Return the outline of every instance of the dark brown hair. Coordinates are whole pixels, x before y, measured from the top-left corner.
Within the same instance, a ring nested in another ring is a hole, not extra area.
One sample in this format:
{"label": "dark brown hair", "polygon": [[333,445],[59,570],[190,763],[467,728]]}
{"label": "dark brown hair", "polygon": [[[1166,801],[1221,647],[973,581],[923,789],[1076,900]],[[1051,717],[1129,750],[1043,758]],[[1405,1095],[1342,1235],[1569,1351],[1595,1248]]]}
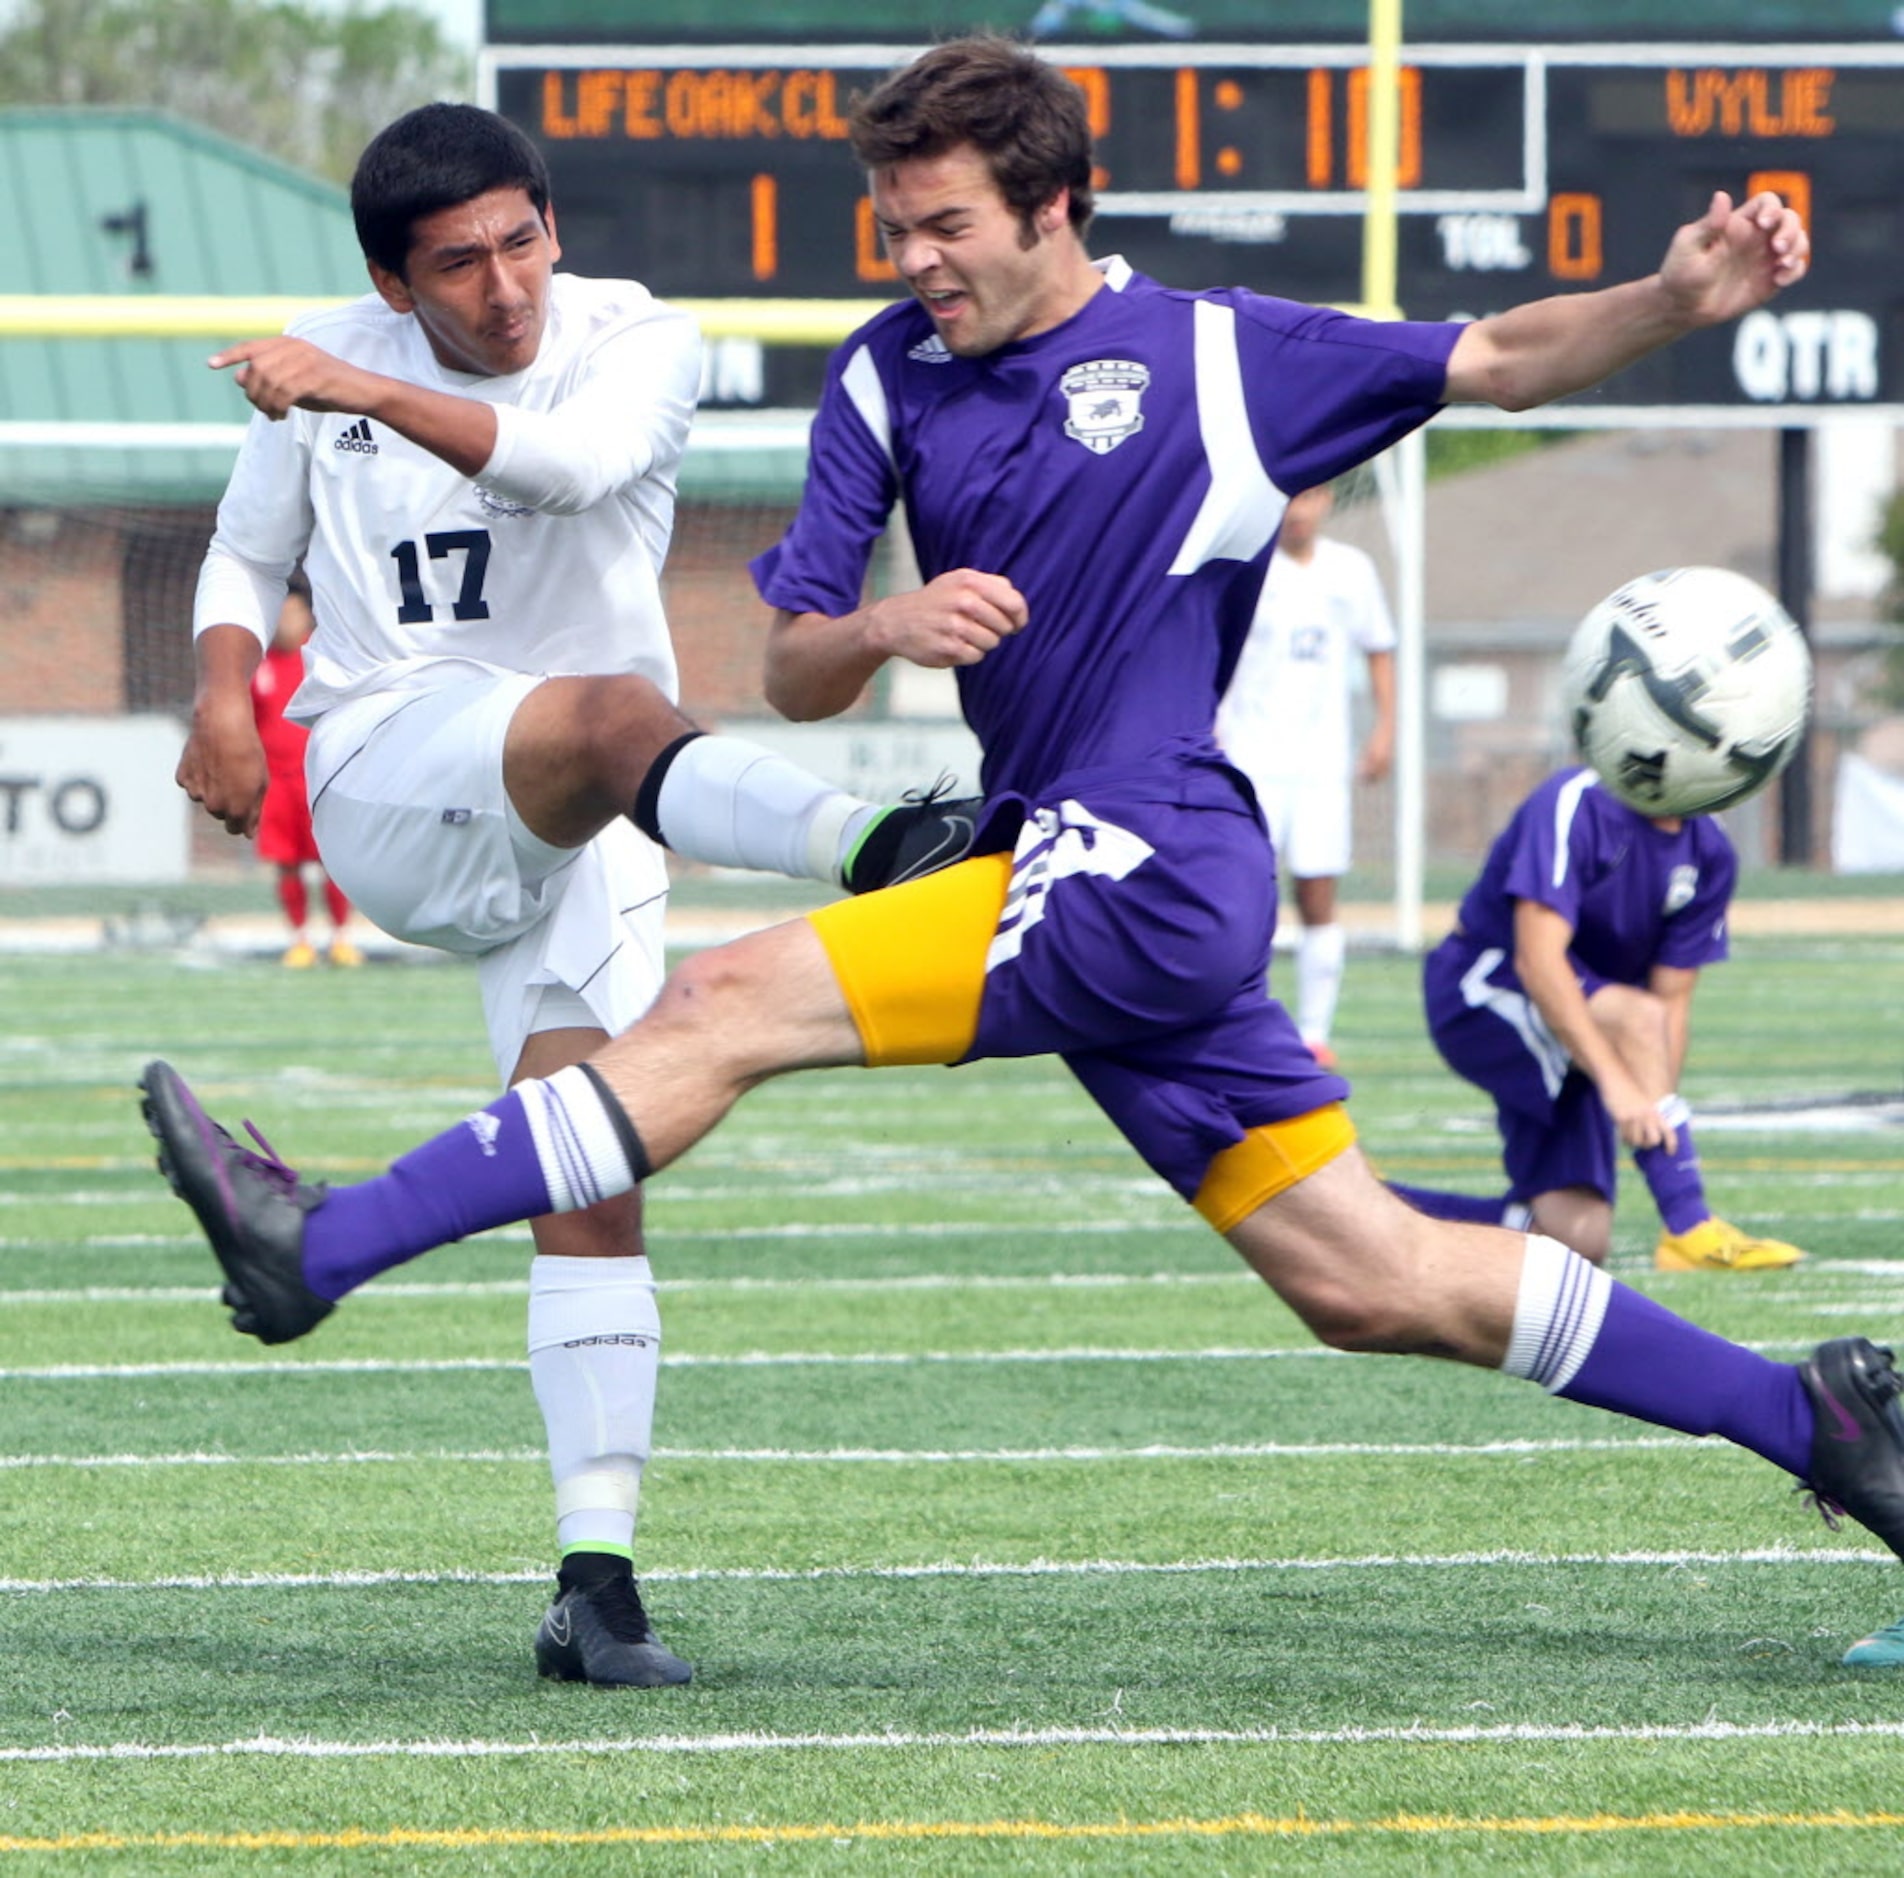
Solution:
{"label": "dark brown hair", "polygon": [[864,168],[877,171],[905,161],[939,156],[960,145],[971,145],[984,158],[1004,200],[1028,228],[1033,214],[1067,188],[1070,224],[1081,238],[1094,212],[1089,118],[1083,92],[1054,67],[1019,42],[997,34],[978,34],[942,42],[855,99],[849,124],[853,150]]}

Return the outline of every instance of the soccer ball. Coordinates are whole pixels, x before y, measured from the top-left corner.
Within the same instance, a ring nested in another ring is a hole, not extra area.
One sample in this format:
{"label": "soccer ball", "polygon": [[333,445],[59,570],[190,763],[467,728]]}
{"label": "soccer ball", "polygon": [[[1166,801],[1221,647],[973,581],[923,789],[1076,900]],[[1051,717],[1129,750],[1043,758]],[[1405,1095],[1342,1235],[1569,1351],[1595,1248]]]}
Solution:
{"label": "soccer ball", "polygon": [[1806,727],[1811,697],[1811,660],[1803,634],[1773,596],[1739,573],[1695,565],[1658,571],[1631,580],[1591,609],[1574,632],[1563,665],[1562,696],[1579,754],[1612,793],[1645,816],[1659,818],[1715,812],[1742,802],[1774,778],[1792,758]]}

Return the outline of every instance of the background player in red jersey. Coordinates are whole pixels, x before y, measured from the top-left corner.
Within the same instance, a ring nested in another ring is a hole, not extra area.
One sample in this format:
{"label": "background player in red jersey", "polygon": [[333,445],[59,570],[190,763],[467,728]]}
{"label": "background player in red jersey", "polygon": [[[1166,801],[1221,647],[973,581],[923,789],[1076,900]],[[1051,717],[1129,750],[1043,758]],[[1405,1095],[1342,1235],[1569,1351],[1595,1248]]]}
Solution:
{"label": "background player in red jersey", "polygon": [[319,957],[308,936],[309,897],[304,869],[317,866],[332,930],[325,957],[340,968],[362,966],[365,955],[344,933],[352,909],[346,896],[322,869],[309,807],[304,765],[309,729],[286,719],[285,709],[304,676],[302,649],[315,625],[308,579],[299,568],[289,577],[273,640],[250,681],[253,710],[266,761],[268,779],[256,835],[256,853],[276,868],[276,891],[293,936],[280,962],[290,969],[309,969]]}

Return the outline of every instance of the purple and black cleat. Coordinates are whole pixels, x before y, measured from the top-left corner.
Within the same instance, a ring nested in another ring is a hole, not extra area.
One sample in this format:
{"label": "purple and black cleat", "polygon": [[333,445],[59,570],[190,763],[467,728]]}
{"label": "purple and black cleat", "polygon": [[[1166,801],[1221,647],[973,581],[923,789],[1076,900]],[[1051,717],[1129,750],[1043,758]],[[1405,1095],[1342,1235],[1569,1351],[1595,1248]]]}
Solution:
{"label": "purple and black cleat", "polygon": [[1899,1406],[1904,1384],[1894,1365],[1893,1352],[1859,1336],[1825,1341],[1799,1371],[1815,1412],[1815,1427],[1807,1486],[1829,1518],[1840,1512],[1848,1514],[1904,1558],[1904,1407]]}
{"label": "purple and black cleat", "polygon": [[206,1115],[180,1076],[167,1062],[149,1062],[140,1078],[144,1119],[159,1145],[158,1166],[175,1193],[192,1208],[224,1271],[223,1302],[231,1309],[234,1328],[270,1345],[291,1341],[313,1329],[335,1306],[305,1285],[302,1266],[303,1217],[324,1198],[324,1184],[303,1182],[248,1121],[245,1126],[261,1153],[245,1147]]}

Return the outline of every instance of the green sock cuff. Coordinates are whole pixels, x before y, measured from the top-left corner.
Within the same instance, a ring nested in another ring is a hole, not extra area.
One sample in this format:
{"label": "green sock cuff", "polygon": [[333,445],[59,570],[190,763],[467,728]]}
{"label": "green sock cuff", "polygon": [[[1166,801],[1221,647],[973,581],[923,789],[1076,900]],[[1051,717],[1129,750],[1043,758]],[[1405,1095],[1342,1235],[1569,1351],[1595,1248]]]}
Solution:
{"label": "green sock cuff", "polygon": [[869,838],[894,811],[894,805],[876,808],[868,817],[842,858],[840,864],[840,873],[843,879],[849,877]]}
{"label": "green sock cuff", "polygon": [[611,1556],[633,1564],[632,1545],[623,1545],[599,1541],[584,1541],[562,1547],[560,1558],[562,1564],[566,1564],[576,1555],[592,1555]]}

